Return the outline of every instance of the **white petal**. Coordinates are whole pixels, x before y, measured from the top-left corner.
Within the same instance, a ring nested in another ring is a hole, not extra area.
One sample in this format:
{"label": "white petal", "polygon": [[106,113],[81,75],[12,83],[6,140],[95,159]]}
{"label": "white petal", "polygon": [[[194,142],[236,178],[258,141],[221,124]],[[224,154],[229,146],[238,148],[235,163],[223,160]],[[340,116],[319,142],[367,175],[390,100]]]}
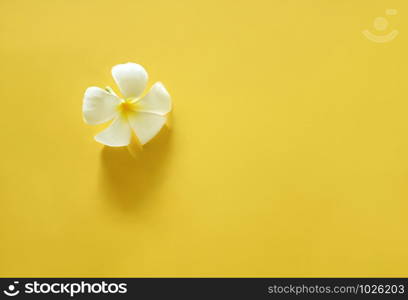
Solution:
{"label": "white petal", "polygon": [[148,80],[148,76],[146,71],[141,65],[133,63],[126,63],[117,65],[112,68],[112,75],[122,94],[126,98],[134,98],[140,96],[144,90],[146,86]]}
{"label": "white petal", "polygon": [[164,115],[171,111],[171,98],[169,94],[162,83],[158,82],[152,86],[150,90],[143,98],[138,101],[139,107],[139,111],[155,113],[162,115]]}
{"label": "white petal", "polygon": [[134,131],[138,139],[142,145],[146,144],[150,140],[159,133],[166,121],[166,117],[159,115],[150,113],[142,112],[137,112],[128,115],[128,120],[130,125]]}
{"label": "white petal", "polygon": [[100,88],[96,87],[91,87],[86,90],[83,101],[83,115],[84,121],[88,124],[94,125],[103,123],[110,120],[114,118],[117,113],[116,107],[121,102],[117,97]]}
{"label": "white petal", "polygon": [[115,147],[126,146],[130,143],[131,137],[131,129],[128,122],[126,118],[119,116],[113,122],[109,127],[95,136],[95,140],[105,145]]}

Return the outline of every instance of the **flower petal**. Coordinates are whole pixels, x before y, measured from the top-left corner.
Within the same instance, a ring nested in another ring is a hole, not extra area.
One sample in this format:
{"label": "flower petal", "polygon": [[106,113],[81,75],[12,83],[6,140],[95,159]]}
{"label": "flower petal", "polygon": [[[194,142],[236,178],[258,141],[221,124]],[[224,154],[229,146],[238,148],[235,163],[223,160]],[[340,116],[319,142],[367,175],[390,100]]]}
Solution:
{"label": "flower petal", "polygon": [[109,146],[115,147],[126,146],[130,143],[131,137],[131,129],[128,122],[126,118],[118,116],[109,127],[95,136],[95,140],[102,144]]}
{"label": "flower petal", "polygon": [[126,63],[117,65],[112,68],[112,75],[122,94],[126,98],[135,98],[141,95],[145,88],[148,80],[148,76],[146,71],[141,65],[133,63]]}
{"label": "flower petal", "polygon": [[160,115],[144,112],[136,112],[128,115],[128,120],[131,127],[134,131],[140,143],[143,145],[150,141],[151,139],[159,133],[166,121],[166,117]]}
{"label": "flower petal", "polygon": [[83,101],[83,115],[84,121],[88,124],[94,125],[103,123],[108,121],[114,118],[117,113],[116,107],[120,102],[119,98],[98,87],[91,87],[86,90]]}
{"label": "flower petal", "polygon": [[171,111],[171,98],[169,94],[164,86],[161,82],[156,82],[152,87],[148,93],[141,99],[137,102],[140,108],[139,111],[148,112],[164,115]]}

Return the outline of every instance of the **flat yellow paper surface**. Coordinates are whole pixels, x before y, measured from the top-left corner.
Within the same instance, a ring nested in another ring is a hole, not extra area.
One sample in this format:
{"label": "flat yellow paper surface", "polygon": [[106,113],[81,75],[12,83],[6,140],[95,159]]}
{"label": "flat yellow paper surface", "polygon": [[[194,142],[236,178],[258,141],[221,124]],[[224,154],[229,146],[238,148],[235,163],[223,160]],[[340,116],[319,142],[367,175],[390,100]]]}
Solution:
{"label": "flat yellow paper surface", "polygon": [[[324,0],[304,1],[215,1],[22,1],[0,1],[0,105],[0,276],[408,276],[408,46],[407,1],[328,1]],[[83,124],[81,110],[83,93],[88,86],[111,86],[117,91],[109,71],[113,65],[130,61],[144,65],[150,76],[149,85],[162,80],[172,96],[175,105],[171,131],[164,131],[135,161],[125,149],[105,148],[92,139],[104,126],[91,127]],[[362,30],[382,36],[398,29],[399,34],[388,43],[376,43],[365,37]],[[375,17],[385,17],[389,26],[382,33],[372,27]],[[397,9],[397,15],[386,15],[386,9]]]}

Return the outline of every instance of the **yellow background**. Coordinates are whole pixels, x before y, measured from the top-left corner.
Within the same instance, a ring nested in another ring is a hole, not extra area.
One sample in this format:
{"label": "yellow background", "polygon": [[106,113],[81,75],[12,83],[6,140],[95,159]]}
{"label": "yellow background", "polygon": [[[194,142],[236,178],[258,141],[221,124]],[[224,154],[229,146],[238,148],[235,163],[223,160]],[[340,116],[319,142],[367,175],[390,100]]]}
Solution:
{"label": "yellow background", "polygon": [[[408,48],[407,1],[254,0],[158,1],[143,0],[127,1],[24,1],[0,0],[0,39],[0,276],[408,276],[408,75]],[[83,92],[90,85],[115,87],[109,71],[113,65],[130,61],[144,64],[150,76],[149,86],[159,80],[165,84],[174,101],[173,127],[147,146],[138,160],[133,159],[124,148],[105,148],[92,139],[101,128],[84,125],[81,110]],[[379,16],[387,17],[390,26],[385,33],[397,28],[401,32],[394,41],[383,44],[372,43],[361,34],[363,29],[373,30],[373,19]],[[397,16],[385,16],[386,8],[398,9]]]}

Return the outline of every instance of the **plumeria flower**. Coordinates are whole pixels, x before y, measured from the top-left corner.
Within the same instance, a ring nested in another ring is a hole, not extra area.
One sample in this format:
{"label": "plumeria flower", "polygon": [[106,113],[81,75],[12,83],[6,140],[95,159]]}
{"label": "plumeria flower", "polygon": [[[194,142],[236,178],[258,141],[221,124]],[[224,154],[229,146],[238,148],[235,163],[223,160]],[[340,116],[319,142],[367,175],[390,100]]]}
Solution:
{"label": "plumeria flower", "polygon": [[126,146],[130,144],[133,132],[140,144],[144,145],[157,135],[165,124],[167,119],[167,115],[171,110],[171,97],[161,82],[156,82],[145,96],[140,97],[146,86],[148,79],[147,73],[141,65],[133,63],[115,65],[112,69],[112,75],[115,81],[118,86],[123,98],[118,97],[110,87],[104,89],[97,87],[90,87],[86,90],[83,101],[83,114],[84,120],[87,124],[94,125],[104,123],[108,121],[113,120],[110,126],[95,136],[96,141],[105,145],[115,147]]}

